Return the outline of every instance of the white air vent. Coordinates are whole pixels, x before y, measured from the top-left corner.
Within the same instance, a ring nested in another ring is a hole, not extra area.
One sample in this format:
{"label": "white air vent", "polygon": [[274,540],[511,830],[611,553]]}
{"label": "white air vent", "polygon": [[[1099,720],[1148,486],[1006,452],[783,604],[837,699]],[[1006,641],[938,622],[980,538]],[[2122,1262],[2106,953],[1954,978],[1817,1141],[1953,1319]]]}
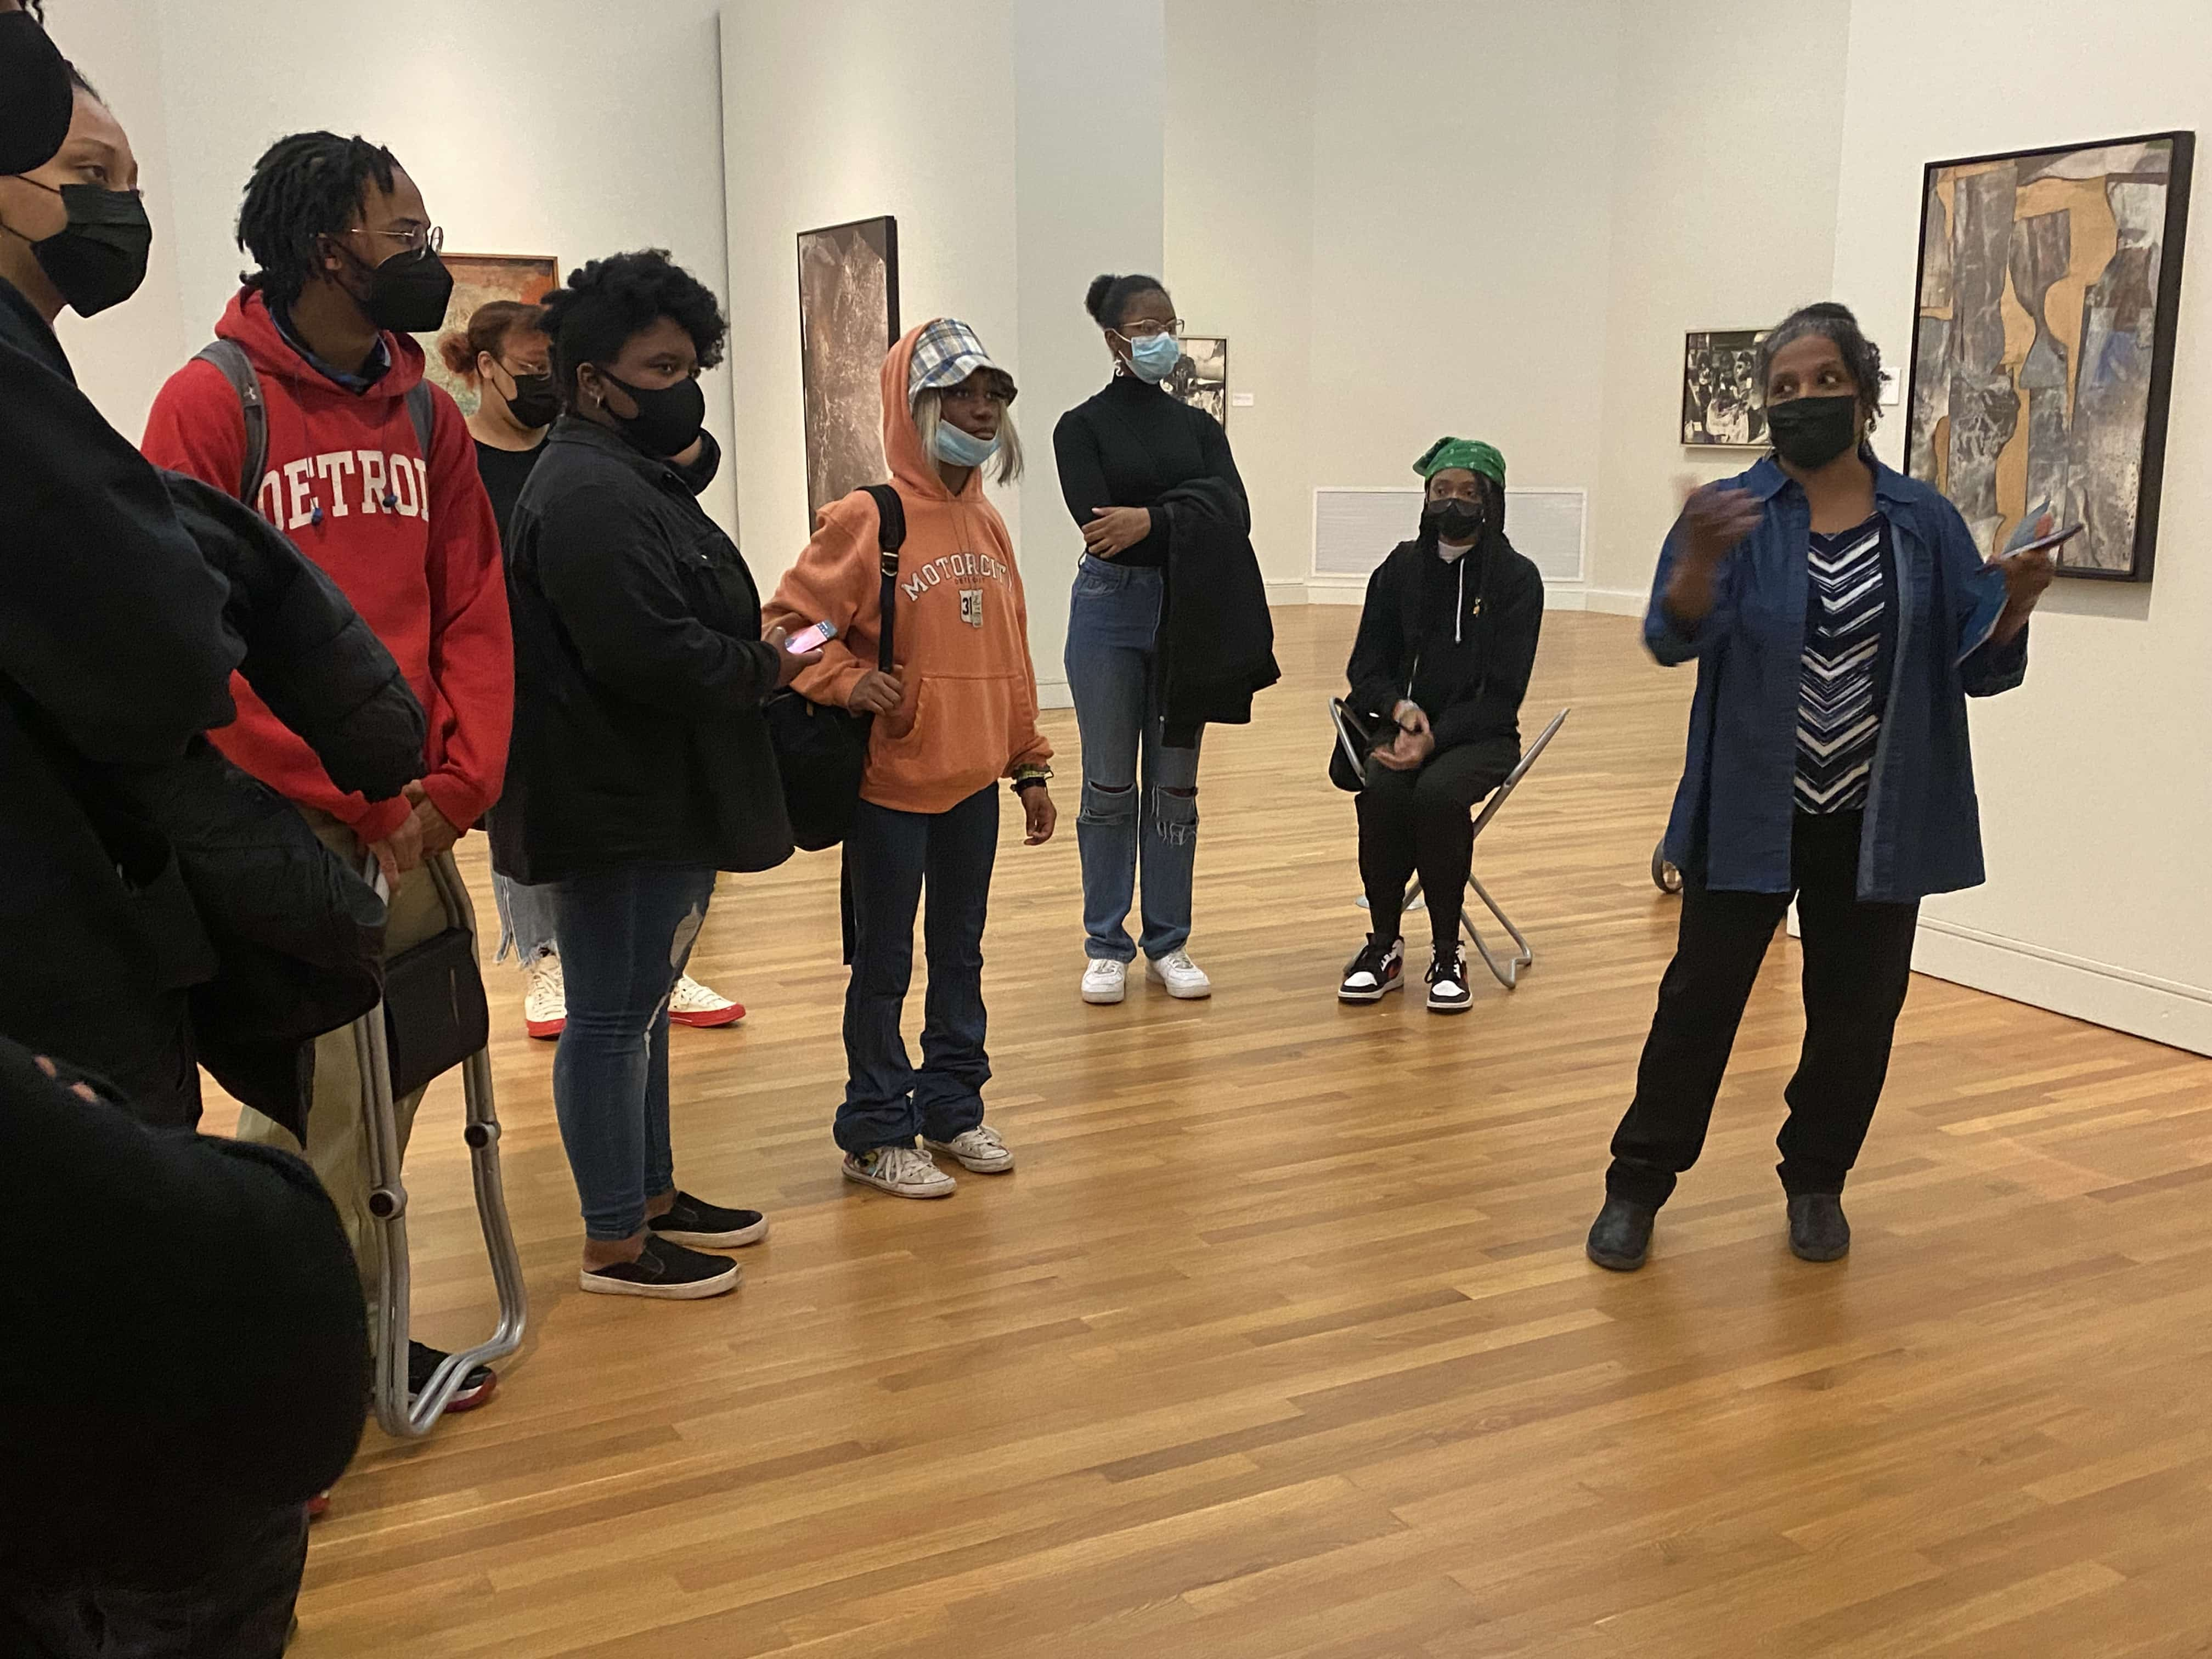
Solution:
{"label": "white air vent", "polygon": [[[1413,535],[1419,523],[1422,495],[1417,488],[1322,487],[1315,490],[1313,574],[1317,577],[1364,578],[1401,543]],[[1506,531],[1515,547],[1536,565],[1548,584],[1575,584],[1585,580],[1586,492],[1581,489],[1508,489]]]}

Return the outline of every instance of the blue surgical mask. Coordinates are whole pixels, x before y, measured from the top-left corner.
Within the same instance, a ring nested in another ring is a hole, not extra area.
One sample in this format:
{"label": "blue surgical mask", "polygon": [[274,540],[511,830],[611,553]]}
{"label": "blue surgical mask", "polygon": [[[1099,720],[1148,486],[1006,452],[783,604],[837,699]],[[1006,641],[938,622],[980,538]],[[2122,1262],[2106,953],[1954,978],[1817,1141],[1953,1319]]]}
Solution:
{"label": "blue surgical mask", "polygon": [[933,447],[937,459],[951,465],[969,468],[981,467],[999,452],[1002,439],[996,435],[988,441],[977,438],[949,422],[941,420],[937,427]]}
{"label": "blue surgical mask", "polygon": [[1160,334],[1129,341],[1129,362],[1133,374],[1148,383],[1157,385],[1165,380],[1173,372],[1183,355],[1181,342],[1172,334]]}

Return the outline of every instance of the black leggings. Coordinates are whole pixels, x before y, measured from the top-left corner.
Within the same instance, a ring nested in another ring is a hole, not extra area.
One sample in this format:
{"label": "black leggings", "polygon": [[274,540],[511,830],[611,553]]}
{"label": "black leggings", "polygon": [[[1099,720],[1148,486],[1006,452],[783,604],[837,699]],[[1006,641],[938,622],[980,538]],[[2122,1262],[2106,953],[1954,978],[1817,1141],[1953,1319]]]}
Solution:
{"label": "black leggings", "polygon": [[[1862,817],[1857,813],[1800,815],[1794,824],[1792,880],[1802,933],[1802,988],[1806,1027],[1799,1067],[1784,1092],[1790,1112],[1778,1137],[1781,1182],[1788,1194],[1839,1193],[1861,1149],[1886,1079],[1894,1029],[1908,990],[1918,906],[1912,903],[1866,903],[1856,897]],[[1656,1207],[1699,1156],[1739,1024],[1770,941],[1786,913],[1791,894],[1712,890],[1692,880],[1685,886],[1678,950],[1661,986],[1656,1012],[1639,1066],[1636,1097],[1613,1137],[1607,1192]]]}
{"label": "black leggings", "polygon": [[1397,933],[1408,878],[1419,870],[1437,949],[1455,945],[1471,866],[1473,808],[1500,786],[1519,759],[1518,739],[1507,736],[1479,740],[1443,750],[1417,772],[1399,772],[1370,763],[1367,785],[1358,796],[1360,867],[1375,933],[1388,939]]}

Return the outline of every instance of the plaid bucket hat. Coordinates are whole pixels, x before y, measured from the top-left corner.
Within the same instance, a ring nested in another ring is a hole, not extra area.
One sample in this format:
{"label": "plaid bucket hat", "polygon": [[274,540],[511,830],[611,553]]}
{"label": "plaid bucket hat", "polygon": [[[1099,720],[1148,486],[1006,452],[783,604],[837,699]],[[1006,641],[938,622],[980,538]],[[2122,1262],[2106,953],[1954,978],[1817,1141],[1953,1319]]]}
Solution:
{"label": "plaid bucket hat", "polygon": [[979,337],[967,324],[946,318],[933,323],[922,331],[916,343],[909,372],[908,399],[910,410],[926,390],[947,390],[962,385],[978,371],[988,371],[1001,379],[1009,404],[1017,392],[1012,377],[990,358]]}

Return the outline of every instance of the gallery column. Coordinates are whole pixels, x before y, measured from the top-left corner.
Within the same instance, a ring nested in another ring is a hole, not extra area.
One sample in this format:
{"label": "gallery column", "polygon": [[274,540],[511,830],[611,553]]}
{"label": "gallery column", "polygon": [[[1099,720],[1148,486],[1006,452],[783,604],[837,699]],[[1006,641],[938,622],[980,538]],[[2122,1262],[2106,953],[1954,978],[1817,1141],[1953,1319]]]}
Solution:
{"label": "gallery column", "polygon": [[1164,0],[1015,0],[1016,204],[1021,398],[1017,409],[1033,465],[1021,489],[1021,550],[1030,600],[1030,635],[1042,696],[1048,706],[1067,703],[1062,661],[1068,587],[1083,545],[1060,498],[1049,438],[1060,414],[1096,392],[1109,372],[1106,353],[1082,306],[1086,286],[1100,272],[1160,271],[1164,261],[1165,71]]}

